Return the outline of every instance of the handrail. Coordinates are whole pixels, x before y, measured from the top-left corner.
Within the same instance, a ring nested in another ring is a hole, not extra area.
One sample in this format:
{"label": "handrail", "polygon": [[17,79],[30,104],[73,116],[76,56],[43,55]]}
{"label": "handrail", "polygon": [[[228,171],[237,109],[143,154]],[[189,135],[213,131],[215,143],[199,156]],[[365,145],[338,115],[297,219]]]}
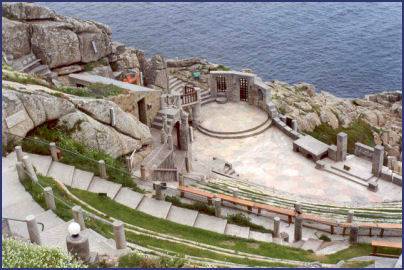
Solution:
{"label": "handrail", "polygon": [[[6,217],[2,217],[2,219],[6,220],[10,220],[15,221],[22,222],[26,223],[28,221],[24,220],[18,219]],[[44,231],[45,226],[44,225],[42,222],[38,222],[36,223],[41,225],[41,231]]]}

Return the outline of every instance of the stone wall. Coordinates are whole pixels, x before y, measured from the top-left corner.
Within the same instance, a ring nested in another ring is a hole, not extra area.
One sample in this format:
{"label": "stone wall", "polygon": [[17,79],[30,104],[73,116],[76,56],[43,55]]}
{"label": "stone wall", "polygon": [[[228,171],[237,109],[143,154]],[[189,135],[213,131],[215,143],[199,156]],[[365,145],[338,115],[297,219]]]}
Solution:
{"label": "stone wall", "polygon": [[138,102],[143,98],[145,98],[146,107],[147,111],[146,110],[147,120],[147,125],[149,126],[152,124],[153,120],[157,114],[160,109],[160,98],[161,92],[150,92],[146,93],[142,92],[132,92],[128,94],[122,94],[117,96],[109,97],[108,100],[110,100],[117,104],[123,111],[130,113],[139,119],[139,115]]}
{"label": "stone wall", "polygon": [[363,157],[367,158],[371,160],[373,156],[374,150],[374,148],[358,142],[356,144],[355,142],[355,147],[354,154],[359,157]]}

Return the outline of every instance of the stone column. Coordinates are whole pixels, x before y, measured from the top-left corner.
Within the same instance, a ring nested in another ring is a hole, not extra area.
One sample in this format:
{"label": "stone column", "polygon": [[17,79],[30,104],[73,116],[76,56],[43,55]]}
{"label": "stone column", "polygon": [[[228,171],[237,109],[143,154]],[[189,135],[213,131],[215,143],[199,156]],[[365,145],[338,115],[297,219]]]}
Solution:
{"label": "stone column", "polygon": [[16,147],[15,145],[15,150],[17,161],[22,162],[23,154],[22,147],[18,145]]}
{"label": "stone column", "polygon": [[90,254],[89,241],[88,237],[80,233],[76,235],[67,235],[66,240],[67,251],[75,257],[85,262],[89,261],[90,259]]}
{"label": "stone column", "polygon": [[345,222],[349,223],[352,223],[353,221],[354,214],[354,210],[349,210],[347,216],[347,221]]}
{"label": "stone column", "polygon": [[298,214],[295,218],[294,231],[294,242],[296,242],[302,240],[302,232],[303,218],[299,215]]}
{"label": "stone column", "polygon": [[337,161],[344,161],[346,160],[347,150],[348,136],[346,133],[342,132],[341,132],[337,134]]}
{"label": "stone column", "polygon": [[213,198],[213,202],[215,210],[215,216],[217,217],[221,217],[221,199],[219,198]]}
{"label": "stone column", "polygon": [[104,160],[99,160],[98,163],[99,167],[99,171],[100,177],[105,179],[107,178],[106,165]]}
{"label": "stone column", "polygon": [[200,124],[201,106],[202,97],[201,96],[201,91],[199,88],[197,91],[197,97],[198,103],[192,106],[193,124],[194,127],[196,127]]}
{"label": "stone column", "polygon": [[27,175],[25,171],[23,163],[19,161],[17,161],[16,166],[18,177],[20,181],[24,181],[26,179]]}
{"label": "stone column", "polygon": [[117,126],[116,125],[116,116],[114,108],[110,108],[110,125],[113,127]]}
{"label": "stone column", "polygon": [[293,130],[297,132],[298,128],[297,120],[293,119],[291,123],[291,127]]}
{"label": "stone column", "polygon": [[38,182],[38,179],[36,173],[32,164],[30,160],[28,155],[24,155],[22,159],[25,169],[28,173],[29,176],[32,181],[37,182]]}
{"label": "stone column", "polygon": [[351,244],[355,244],[358,243],[359,229],[357,225],[356,224],[352,224],[350,230],[349,241]]}
{"label": "stone column", "polygon": [[280,236],[280,219],[277,215],[275,218],[274,216],[274,228],[273,232],[274,238],[279,238]]}
{"label": "stone column", "polygon": [[80,206],[77,205],[73,207],[72,210],[74,221],[80,225],[80,227],[81,231],[85,229],[86,229],[83,213],[83,212]]}
{"label": "stone column", "polygon": [[154,186],[155,190],[155,198],[158,200],[163,200],[163,197],[161,183],[159,182],[155,182]]}
{"label": "stone column", "polygon": [[302,212],[301,202],[300,204],[300,202],[296,202],[294,205],[295,212],[299,214],[303,213]]}
{"label": "stone column", "polygon": [[133,172],[132,171],[132,169],[131,158],[127,156],[125,159],[126,165],[127,168],[129,173]]}
{"label": "stone column", "polygon": [[115,238],[116,249],[125,249],[127,246],[125,235],[124,225],[122,221],[118,221],[118,220],[113,222],[114,240]]}
{"label": "stone column", "polygon": [[58,161],[58,154],[57,156],[58,151],[56,145],[56,143],[55,142],[51,142],[50,144],[49,142],[49,147],[51,155],[53,161]]}
{"label": "stone column", "polygon": [[194,132],[193,127],[190,126],[189,128],[190,142],[192,143],[194,140]]}
{"label": "stone column", "polygon": [[188,115],[189,114],[182,110],[181,109],[180,115],[181,119],[180,132],[180,146],[181,150],[186,151],[189,149],[190,136],[189,135],[189,126],[188,119],[189,119]]}
{"label": "stone column", "polygon": [[54,197],[53,191],[51,187],[45,187],[44,190],[44,195],[46,204],[48,209],[55,210],[56,210],[55,198]]}
{"label": "stone column", "polygon": [[164,101],[165,97],[166,96],[162,95],[160,97],[160,110],[166,109],[165,108],[165,99]]}
{"label": "stone column", "polygon": [[374,148],[374,150],[372,158],[372,173],[377,176],[379,176],[383,166],[384,152],[384,147],[380,145],[376,145]]}
{"label": "stone column", "polygon": [[169,134],[167,137],[167,143],[169,147],[170,150],[173,150],[174,148],[172,134]]}
{"label": "stone column", "polygon": [[144,165],[142,163],[140,166],[140,170],[141,178],[142,180],[146,180],[146,169]]}
{"label": "stone column", "polygon": [[36,219],[34,215],[29,215],[26,217],[26,221],[29,237],[31,242],[35,244],[41,245],[40,232]]}
{"label": "stone column", "polygon": [[181,173],[179,173],[179,186],[184,186],[184,175]]}
{"label": "stone column", "polygon": [[192,169],[192,163],[191,159],[188,155],[188,152],[186,156],[185,155],[185,160],[186,170],[189,174],[190,173]]}

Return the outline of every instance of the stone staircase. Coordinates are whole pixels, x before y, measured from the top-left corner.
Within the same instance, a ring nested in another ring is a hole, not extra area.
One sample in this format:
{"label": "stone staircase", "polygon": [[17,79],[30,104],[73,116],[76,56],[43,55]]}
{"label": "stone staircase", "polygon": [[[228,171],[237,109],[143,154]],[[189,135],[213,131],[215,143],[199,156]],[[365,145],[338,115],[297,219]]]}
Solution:
{"label": "stone staircase", "polygon": [[[157,129],[160,130],[162,129],[163,123],[163,116],[166,115],[167,117],[167,123],[170,128],[172,127],[174,119],[174,112],[175,114],[177,110],[168,108],[170,109],[168,109],[160,110],[155,117],[152,123],[152,127]],[[169,112],[172,111],[172,113]]]}
{"label": "stone staircase", "polygon": [[[2,159],[2,217],[20,220],[24,220],[29,215],[34,215],[38,223],[43,225],[43,229],[40,234],[42,245],[52,247],[60,248],[67,252],[66,242],[67,228],[71,221],[66,222],[58,217],[50,210],[45,210],[32,199],[31,195],[27,192],[19,181],[15,165],[16,159],[15,152]],[[105,238],[91,229],[86,229],[81,232],[89,237],[90,247],[90,251],[100,255],[105,254],[118,254],[119,251],[115,249],[115,245],[114,240]],[[50,169],[52,162],[51,157],[29,154],[30,157],[38,173],[45,173]],[[9,225],[12,235],[28,240],[29,236],[26,223],[19,221],[9,220]],[[61,170],[58,178],[66,180],[63,172],[70,172],[72,168],[58,165]]]}
{"label": "stone staircase", "polygon": [[169,76],[169,84],[168,88],[171,93],[183,93],[183,91],[185,87],[186,83],[174,76]]}
{"label": "stone staircase", "polygon": [[[49,176],[62,182],[67,186],[74,186],[80,189],[97,193],[106,193],[109,198],[128,207],[142,212],[158,218],[167,219],[174,222],[228,235],[235,235],[242,238],[253,239],[260,241],[272,241],[272,235],[268,233],[262,233],[250,231],[250,228],[227,223],[227,219],[206,215],[194,210],[186,209],[174,206],[169,202],[159,200],[148,197],[143,194],[134,191],[119,184],[100,178],[92,173],[83,171],[72,166],[64,164],[60,162],[52,161],[51,156],[44,156],[33,154],[28,154],[33,165],[36,169],[38,173]],[[62,247],[66,236],[66,229],[68,224],[55,216],[52,212],[48,211],[47,215],[59,220],[52,220],[45,218],[47,230],[43,236],[48,239],[43,241],[48,245]],[[17,218],[25,218],[26,215],[31,214],[38,215],[39,222],[39,214],[46,212],[36,204],[26,191],[24,201],[30,201],[29,205],[37,205],[35,206],[25,207],[20,203],[9,208],[3,206],[3,216],[12,217],[16,216],[6,216],[22,208],[27,210],[21,213]],[[3,163],[9,164],[10,170],[13,170],[15,177],[14,181],[23,189],[22,185],[18,181],[15,168],[16,156],[14,152],[3,159]],[[99,239],[101,237],[97,233],[90,230],[91,237]],[[97,247],[101,251],[105,243],[101,243]],[[3,197],[5,190],[3,187]],[[109,250],[111,253],[116,251]],[[48,224],[55,224],[51,226]]]}
{"label": "stone staircase", "polygon": [[47,65],[45,65],[41,64],[41,60],[36,57],[33,53],[30,53],[19,58],[15,59],[10,55],[5,55],[5,59],[6,63],[13,67],[17,71],[26,73],[39,76],[40,77],[51,80],[57,78],[57,74],[51,71]]}

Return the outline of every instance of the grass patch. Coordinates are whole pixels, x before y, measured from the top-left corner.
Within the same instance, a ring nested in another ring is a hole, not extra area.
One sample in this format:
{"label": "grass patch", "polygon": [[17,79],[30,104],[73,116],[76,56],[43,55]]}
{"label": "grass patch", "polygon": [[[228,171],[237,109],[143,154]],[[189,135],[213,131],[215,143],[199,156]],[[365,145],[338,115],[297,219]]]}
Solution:
{"label": "grass patch", "polygon": [[[60,162],[74,166],[79,169],[92,172],[99,176],[98,160],[104,160],[107,166],[107,173],[109,180],[141,192],[144,192],[138,188],[129,174],[123,161],[112,157],[105,152],[88,147],[81,143],[71,138],[69,135],[73,130],[72,129],[68,130],[63,127],[56,127],[56,122],[49,122],[36,128],[28,133],[26,138],[22,142],[22,147],[24,151],[42,155],[50,155],[49,146],[49,142],[55,142],[57,146],[68,151],[62,151],[62,155]],[[75,129],[79,129],[78,125],[72,128]],[[13,145],[7,148],[13,148]]]}
{"label": "grass patch", "polygon": [[165,199],[167,202],[171,202],[174,205],[183,208],[185,208],[198,211],[205,214],[213,216],[215,215],[215,211],[214,207],[210,206],[205,203],[201,202],[194,202],[191,204],[181,202],[181,201],[178,197],[172,196],[166,196]]}
{"label": "grass patch", "polygon": [[50,87],[49,83],[48,83],[44,80],[34,76],[5,69],[2,69],[2,80],[15,82],[23,84],[30,84],[39,85],[47,87]]}
{"label": "grass patch", "polygon": [[319,239],[324,241],[325,242],[331,242],[331,239],[326,235],[322,234],[319,238]]}
{"label": "grass patch", "polygon": [[131,268],[135,267],[136,268],[179,268],[183,267],[186,261],[184,259],[176,257],[174,258],[164,257],[160,257],[154,258],[137,253],[134,252],[126,255],[119,258],[119,263],[118,267]]}
{"label": "grass patch", "polygon": [[353,121],[349,127],[345,128],[341,127],[334,129],[329,125],[325,123],[323,123],[315,128],[313,132],[308,132],[308,134],[321,141],[328,144],[337,144],[337,134],[340,132],[345,132],[348,136],[348,153],[354,153],[355,145],[356,141],[373,147],[375,144],[373,138],[372,127],[362,119],[358,119]]}
{"label": "grass patch", "polygon": [[85,87],[59,87],[54,89],[54,90],[68,94],[83,97],[91,97],[99,99],[106,97],[114,96],[122,94],[127,92],[128,91],[112,84],[93,83]]}
{"label": "grass patch", "polygon": [[342,266],[342,268],[364,268],[368,266],[373,264],[374,262],[373,260],[369,260],[365,261],[359,260],[361,261],[349,261],[345,262]]}
{"label": "grass patch", "polygon": [[211,71],[229,71],[232,69],[224,65],[221,64],[217,66],[218,67],[212,68],[209,70]]}
{"label": "grass patch", "polygon": [[94,68],[108,65],[109,64],[107,60],[105,59],[100,59],[100,60],[87,63],[84,66],[84,70],[87,72],[92,71]]}

